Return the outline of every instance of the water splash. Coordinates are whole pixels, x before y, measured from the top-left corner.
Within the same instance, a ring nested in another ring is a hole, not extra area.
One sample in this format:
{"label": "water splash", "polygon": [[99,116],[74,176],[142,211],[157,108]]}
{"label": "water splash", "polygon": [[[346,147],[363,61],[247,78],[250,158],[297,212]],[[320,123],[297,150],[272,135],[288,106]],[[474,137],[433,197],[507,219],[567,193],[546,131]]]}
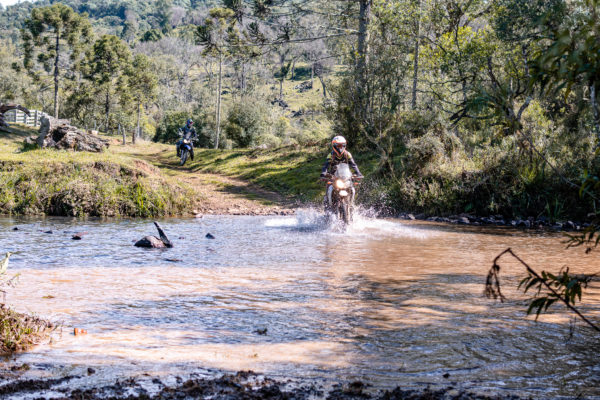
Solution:
{"label": "water splash", "polygon": [[407,237],[419,239],[427,239],[436,236],[436,232],[406,225],[396,220],[382,219],[376,217],[376,211],[372,209],[359,207],[354,213],[353,220],[348,227],[344,227],[339,220],[330,218],[321,210],[315,207],[298,210],[295,216],[269,219],[265,222],[265,227],[274,228],[286,228],[299,231],[322,231],[329,234],[334,234],[371,237]]}

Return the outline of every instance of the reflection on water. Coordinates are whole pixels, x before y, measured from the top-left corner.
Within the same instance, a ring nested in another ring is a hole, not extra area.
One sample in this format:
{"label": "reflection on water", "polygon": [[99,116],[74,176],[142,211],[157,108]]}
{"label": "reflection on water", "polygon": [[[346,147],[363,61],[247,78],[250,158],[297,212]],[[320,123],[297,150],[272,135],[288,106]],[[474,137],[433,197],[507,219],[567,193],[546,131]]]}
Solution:
{"label": "reflection on water", "polygon": [[[20,284],[6,299],[17,308],[64,322],[63,336],[18,358],[32,366],[26,377],[78,373],[92,365],[100,371],[81,384],[101,383],[122,375],[174,375],[215,368],[229,370],[251,369],[279,377],[322,378],[327,382],[364,379],[375,388],[439,386],[453,385],[467,390],[547,397],[583,395],[600,398],[600,366],[592,349],[599,344],[590,330],[579,326],[569,340],[569,315],[559,307],[536,323],[524,315],[524,297],[514,290],[523,271],[509,258],[500,264],[508,302],[500,304],[482,297],[484,278],[496,254],[510,246],[537,269],[557,270],[568,263],[574,272],[597,272],[600,258],[594,253],[585,256],[580,249],[565,251],[561,235],[541,235],[496,228],[454,227],[359,217],[346,232],[327,225],[318,213],[308,210],[293,217],[249,217],[209,216],[195,220],[164,220],[161,224],[176,246],[170,250],[135,249],[132,242],[155,231],[150,220],[104,221],[57,219],[29,220],[0,219],[0,251],[14,251],[10,269],[21,273]],[[591,317],[600,319],[600,292],[592,287],[582,307]],[[68,333],[72,327],[84,327],[90,334],[76,337]],[[72,233],[88,232],[80,242],[71,239]],[[213,241],[205,238],[208,231],[216,237]]]}

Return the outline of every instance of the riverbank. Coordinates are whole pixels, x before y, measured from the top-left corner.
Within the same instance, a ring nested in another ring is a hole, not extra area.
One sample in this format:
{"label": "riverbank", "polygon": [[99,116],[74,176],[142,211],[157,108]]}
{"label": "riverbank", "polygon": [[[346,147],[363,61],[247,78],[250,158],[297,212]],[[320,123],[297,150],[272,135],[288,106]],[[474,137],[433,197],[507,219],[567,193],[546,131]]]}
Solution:
{"label": "riverbank", "polygon": [[29,315],[16,312],[4,304],[0,304],[0,356],[5,355],[10,355],[16,352],[26,351],[36,345],[49,339],[51,333],[56,329],[57,325],[51,322],[33,315]]}
{"label": "riverbank", "polygon": [[[304,146],[295,145],[270,149],[238,149],[232,150],[196,149],[196,157],[181,168],[173,145],[143,141],[122,145],[121,138],[107,137],[112,144],[105,153],[78,153],[49,150],[25,150],[22,146],[23,138],[34,133],[33,128],[17,127],[15,134],[0,137],[0,200],[0,214],[27,215],[150,217],[208,214],[247,215],[273,215],[292,214],[298,205],[320,204],[325,189],[318,177],[328,150],[328,141]],[[399,167],[396,178],[383,177],[377,172],[378,158],[372,153],[355,152],[355,158],[366,178],[359,187],[357,201],[372,214],[389,217],[407,218],[410,212],[417,219],[427,219],[439,222],[513,226],[527,229],[543,227],[558,230],[576,230],[585,228],[588,208],[579,198],[578,192],[560,180],[548,176],[549,182],[537,180],[529,185],[523,185],[516,170],[489,171],[483,174],[471,163],[445,161],[439,168],[429,167],[410,175]],[[499,179],[503,184],[494,184]]]}
{"label": "riverbank", "polygon": [[[503,189],[499,188],[496,196],[486,183],[488,197],[499,199],[503,196],[505,204],[501,207],[490,206],[487,210],[483,200],[474,206],[471,189],[480,190],[479,178],[472,174],[463,173],[453,174],[448,167],[434,173],[445,175],[439,186],[422,183],[421,191],[414,186],[407,194],[405,184],[413,178],[402,178],[397,180],[376,178],[377,158],[371,153],[354,155],[366,179],[359,187],[357,201],[373,215],[410,220],[423,220],[453,224],[506,226],[523,229],[549,229],[557,231],[575,231],[585,229],[589,224],[577,209],[547,207],[531,214],[525,213],[524,207],[516,206],[513,211],[506,205],[518,201],[518,196],[528,196],[526,192],[514,194],[514,198],[501,193]],[[246,149],[226,150],[196,149],[197,158],[179,170],[169,148],[166,152],[160,145],[148,145],[138,149],[137,155],[151,163],[169,171],[186,171],[180,176],[212,176],[218,179],[234,179],[277,194],[279,204],[284,199],[293,199],[291,204],[321,204],[324,188],[318,177],[327,153],[328,143],[324,142],[309,146],[290,146],[271,149]],[[578,193],[572,190],[563,199],[564,203],[575,204]],[[433,186],[441,190],[443,185],[445,194],[440,191],[440,198],[430,196]],[[426,182],[430,175],[418,177]],[[232,213],[222,209],[223,215]],[[135,151],[126,147],[124,151]],[[449,202],[451,196],[456,202]]]}
{"label": "riverbank", "polygon": [[9,215],[93,216],[106,217],[156,217],[207,214],[267,215],[292,213],[292,201],[280,194],[266,190],[243,180],[207,173],[192,171],[186,167],[180,169],[172,146],[141,141],[136,145],[122,145],[120,139],[109,137],[111,144],[107,151],[100,153],[58,151],[50,149],[36,149],[30,150],[23,146],[23,139],[35,133],[33,127],[15,126],[12,134],[1,134],[0,139],[0,214]]}
{"label": "riverbank", "polygon": [[[520,397],[504,395],[484,395],[472,393],[456,388],[457,382],[442,388],[417,390],[398,387],[391,390],[372,391],[369,384],[359,381],[335,384],[327,388],[320,384],[311,382],[286,381],[274,380],[252,371],[240,371],[236,373],[217,373],[215,378],[194,378],[184,379],[176,376],[174,384],[164,382],[158,377],[149,377],[143,380],[139,379],[118,380],[113,384],[97,387],[70,389],[68,383],[85,378],[81,376],[67,376],[62,378],[42,380],[17,380],[0,386],[0,395],[4,398],[30,397],[43,396],[52,393],[52,398],[77,400],[116,399],[160,400],[177,399],[193,399],[204,398],[237,400],[270,399],[274,400],[309,399],[350,400],[354,399],[391,400],[518,400]],[[89,368],[88,375],[94,374],[96,370]]]}

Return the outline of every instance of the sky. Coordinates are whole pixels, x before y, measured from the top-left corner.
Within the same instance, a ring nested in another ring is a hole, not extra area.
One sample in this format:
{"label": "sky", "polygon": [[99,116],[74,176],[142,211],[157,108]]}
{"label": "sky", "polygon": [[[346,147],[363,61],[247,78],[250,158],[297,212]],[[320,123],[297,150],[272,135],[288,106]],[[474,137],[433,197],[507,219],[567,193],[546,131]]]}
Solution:
{"label": "sky", "polygon": [[3,4],[1,5],[6,6],[18,3],[20,1],[18,0],[0,0],[0,4]]}

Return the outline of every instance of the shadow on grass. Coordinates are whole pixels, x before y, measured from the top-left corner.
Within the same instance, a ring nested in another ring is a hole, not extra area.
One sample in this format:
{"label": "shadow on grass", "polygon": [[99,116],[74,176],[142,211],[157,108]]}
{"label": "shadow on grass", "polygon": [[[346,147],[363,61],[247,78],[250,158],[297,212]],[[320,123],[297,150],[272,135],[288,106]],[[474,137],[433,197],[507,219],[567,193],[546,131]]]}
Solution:
{"label": "shadow on grass", "polygon": [[302,81],[309,80],[311,76],[311,68],[308,66],[304,66],[302,67],[296,67],[294,72],[294,76],[292,80],[291,78],[290,80],[295,81]]}

